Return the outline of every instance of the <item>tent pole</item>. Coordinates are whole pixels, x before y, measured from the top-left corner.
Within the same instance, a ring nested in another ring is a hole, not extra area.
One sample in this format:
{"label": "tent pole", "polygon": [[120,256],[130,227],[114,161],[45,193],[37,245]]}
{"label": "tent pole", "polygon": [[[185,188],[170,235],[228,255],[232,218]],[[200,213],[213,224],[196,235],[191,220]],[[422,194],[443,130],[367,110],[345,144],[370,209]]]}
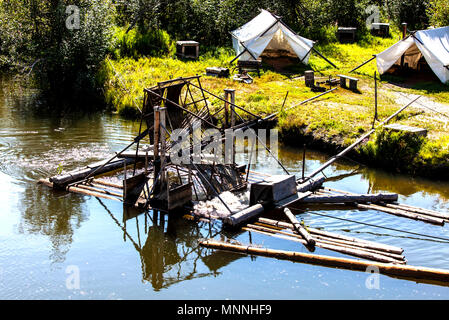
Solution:
{"label": "tent pole", "polygon": [[244,50],[245,48],[247,52],[248,50],[248,52],[252,57],[254,60],[258,60],[257,59],[245,45],[241,42],[240,43],[244,48]]}
{"label": "tent pole", "polygon": [[373,57],[366,61],[361,64],[350,71],[348,72],[351,73],[363,66],[369,62],[376,58],[376,55],[373,55]]}
{"label": "tent pole", "polygon": [[231,64],[237,59],[244,53],[248,50],[246,49],[244,50],[229,62],[229,64]]}
{"label": "tent pole", "polygon": [[339,69],[338,68],[338,67],[325,57],[318,51],[314,48],[312,46],[312,49],[310,50],[312,50],[316,53],[323,59],[335,68]]}

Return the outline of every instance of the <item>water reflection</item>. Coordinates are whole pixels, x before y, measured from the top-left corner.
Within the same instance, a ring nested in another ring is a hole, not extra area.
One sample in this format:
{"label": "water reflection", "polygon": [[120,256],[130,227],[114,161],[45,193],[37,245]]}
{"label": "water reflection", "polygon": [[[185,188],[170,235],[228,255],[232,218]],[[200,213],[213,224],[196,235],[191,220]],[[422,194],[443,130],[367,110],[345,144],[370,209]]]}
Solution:
{"label": "water reflection", "polygon": [[[242,255],[218,251],[214,252],[209,249],[199,246],[198,240],[208,237],[214,237],[221,234],[221,229],[214,223],[188,221],[180,215],[173,214],[169,215],[156,210],[140,213],[124,207],[122,222],[112,213],[102,200],[97,198],[110,217],[123,232],[124,241],[130,241],[140,256],[143,282],[151,284],[155,292],[180,282],[200,278],[220,275],[220,269],[243,257]],[[128,228],[136,228],[136,236],[132,236],[132,231]],[[207,270],[203,271],[202,266],[206,266]],[[135,224],[129,222],[134,219]]]}
{"label": "water reflection", "polygon": [[20,194],[19,201],[22,212],[18,226],[19,233],[26,234],[41,234],[47,236],[51,243],[51,249],[50,260],[54,263],[60,263],[64,262],[66,253],[70,250],[71,243],[76,229],[80,228],[82,222],[88,220],[88,210],[83,209],[84,203],[83,197],[75,195],[70,195],[66,193],[49,192],[48,188],[34,184],[26,184],[24,191]]}

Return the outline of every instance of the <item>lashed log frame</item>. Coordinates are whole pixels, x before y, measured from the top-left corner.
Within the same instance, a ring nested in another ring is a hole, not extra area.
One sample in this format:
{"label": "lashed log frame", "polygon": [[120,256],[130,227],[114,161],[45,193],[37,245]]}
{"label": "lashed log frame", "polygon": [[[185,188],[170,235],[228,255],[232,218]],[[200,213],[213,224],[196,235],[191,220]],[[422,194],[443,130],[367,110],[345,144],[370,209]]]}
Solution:
{"label": "lashed log frame", "polygon": [[[311,234],[316,237],[320,236],[333,239],[337,239],[334,241],[344,241],[350,243],[352,243],[357,246],[361,246],[365,247],[369,249],[373,249],[390,253],[398,254],[402,254],[404,250],[401,248],[389,245],[379,243],[357,238],[342,235],[310,227],[308,229]],[[274,220],[267,218],[261,217],[257,219],[258,224],[259,223],[270,225],[276,227],[294,230],[294,226],[290,223]]]}
{"label": "lashed log frame", "polygon": [[200,241],[201,246],[214,249],[224,250],[259,256],[272,257],[283,260],[287,260],[324,266],[333,267],[351,270],[365,271],[370,267],[377,267],[381,274],[402,278],[417,280],[422,279],[427,281],[431,280],[449,283],[449,270],[403,265],[391,264],[368,261],[363,261],[351,259],[326,256],[300,252],[296,252],[281,250],[276,250],[264,248],[260,248],[235,244],[231,244],[213,240]]}
{"label": "lashed log frame", "polygon": [[[395,253],[387,252],[375,246],[370,246],[360,242],[351,242],[340,240],[334,238],[315,235],[314,237],[316,240],[316,246],[321,247],[321,244],[326,244],[341,247],[346,247],[354,249],[361,251],[365,251],[375,253],[395,259],[401,261],[405,261],[405,257],[403,255]],[[275,227],[264,224],[256,223],[254,224],[248,224],[247,226],[248,228],[255,227],[261,227],[265,228],[269,232],[276,233],[291,237],[298,238],[302,240],[302,236],[297,234],[284,231]]]}
{"label": "lashed log frame", "polygon": [[287,208],[284,208],[284,213],[290,221],[294,227],[297,232],[303,237],[306,242],[307,245],[311,247],[315,246],[315,241],[311,236],[308,231],[304,228],[296,218],[294,214]]}
{"label": "lashed log frame", "polygon": [[[320,248],[337,252],[373,261],[398,264],[405,264],[406,262],[402,259],[396,259],[381,253],[365,250],[358,248],[351,247],[333,244],[328,242],[321,241],[316,243],[316,246]],[[275,231],[263,227],[255,226],[251,226],[243,228],[249,231],[257,232],[265,235],[272,236],[288,240],[299,242],[307,247],[307,243],[304,239],[300,239],[291,235],[277,235]]]}

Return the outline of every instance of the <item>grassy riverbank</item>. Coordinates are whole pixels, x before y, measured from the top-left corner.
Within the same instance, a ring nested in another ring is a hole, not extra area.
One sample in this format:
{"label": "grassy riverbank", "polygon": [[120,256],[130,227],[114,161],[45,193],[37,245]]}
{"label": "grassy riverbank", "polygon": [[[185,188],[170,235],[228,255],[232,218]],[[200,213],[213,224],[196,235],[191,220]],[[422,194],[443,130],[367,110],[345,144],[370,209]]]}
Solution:
{"label": "grassy riverbank", "polygon": [[[449,87],[435,81],[426,81],[413,84],[404,83],[404,77],[382,77],[379,83],[378,112],[379,119],[383,120],[408,102],[415,95],[425,95],[420,100],[423,106],[416,104],[402,113],[398,119],[399,123],[428,129],[428,137],[418,141],[395,134],[386,135],[379,131],[364,147],[358,149],[353,155],[364,161],[397,171],[449,179],[449,128],[447,124],[447,118],[424,107],[439,102],[449,101]],[[288,90],[289,93],[285,109],[317,94],[304,86],[303,71],[312,68],[317,76],[327,77],[342,73],[347,75],[349,70],[395,43],[400,36],[395,32],[392,38],[385,39],[366,36],[356,44],[341,44],[334,42],[320,45],[316,48],[338,66],[338,70],[333,68],[317,55],[312,55],[309,66],[299,65],[280,72],[266,66],[260,77],[255,77],[253,84],[244,84],[231,80],[204,76],[201,81],[204,87],[216,94],[222,94],[224,88],[233,87],[236,91],[236,103],[252,112],[263,116],[279,110]],[[288,143],[298,144],[300,138],[312,145],[334,151],[351,143],[363,133],[371,128],[374,114],[374,83],[373,76],[376,69],[375,62],[373,61],[358,70],[355,76],[359,78],[359,92],[355,93],[341,88],[311,103],[296,107],[282,113],[278,122],[281,139]],[[228,63],[235,55],[231,49],[219,48],[203,49],[199,61],[181,61],[171,56],[110,59],[105,60],[99,76],[104,85],[106,101],[109,105],[114,106],[119,114],[129,117],[136,116],[136,105],[142,105],[143,89],[166,79],[205,73],[206,67],[215,66],[229,67]],[[211,100],[212,106],[221,106],[218,101]]]}

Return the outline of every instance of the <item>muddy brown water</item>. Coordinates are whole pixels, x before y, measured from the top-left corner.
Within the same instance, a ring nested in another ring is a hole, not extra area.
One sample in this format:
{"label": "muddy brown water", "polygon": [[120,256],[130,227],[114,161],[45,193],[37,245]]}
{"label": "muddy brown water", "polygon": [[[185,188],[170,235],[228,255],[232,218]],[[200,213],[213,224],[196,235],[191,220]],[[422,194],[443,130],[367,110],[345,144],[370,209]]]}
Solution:
{"label": "muddy brown water", "polygon": [[[302,264],[260,257],[253,257],[214,251],[198,247],[198,239],[213,237],[217,239],[233,238],[243,243],[252,243],[271,248],[307,252],[305,248],[298,243],[257,234],[223,232],[219,224],[198,224],[173,216],[159,216],[153,212],[125,218],[121,203],[91,197],[54,191],[36,184],[37,179],[54,175],[59,169],[68,170],[103,159],[127,145],[138,130],[138,123],[105,114],[68,114],[56,118],[30,111],[29,92],[22,92],[11,79],[1,79],[0,99],[0,299],[283,299],[448,299],[449,287],[395,279],[380,274],[378,289],[367,286],[370,274]],[[449,237],[448,226],[440,227],[369,210],[361,211],[348,207],[343,210],[313,208],[297,217],[308,225],[347,235],[402,247],[409,264],[449,269],[449,243],[315,215],[317,213],[441,237]],[[449,212],[449,183],[386,173],[343,159],[324,172],[330,179],[327,186],[354,192],[398,192],[402,203]],[[302,167],[302,150],[293,146],[280,146],[279,156],[288,170],[300,176]],[[283,171],[268,155],[260,153],[255,170],[280,175]],[[306,171],[310,172],[324,162],[330,155],[314,151],[307,151]],[[343,255],[318,248],[314,253],[338,256]],[[244,162],[248,156],[241,154],[236,160]],[[24,95],[20,102],[15,98]]]}

